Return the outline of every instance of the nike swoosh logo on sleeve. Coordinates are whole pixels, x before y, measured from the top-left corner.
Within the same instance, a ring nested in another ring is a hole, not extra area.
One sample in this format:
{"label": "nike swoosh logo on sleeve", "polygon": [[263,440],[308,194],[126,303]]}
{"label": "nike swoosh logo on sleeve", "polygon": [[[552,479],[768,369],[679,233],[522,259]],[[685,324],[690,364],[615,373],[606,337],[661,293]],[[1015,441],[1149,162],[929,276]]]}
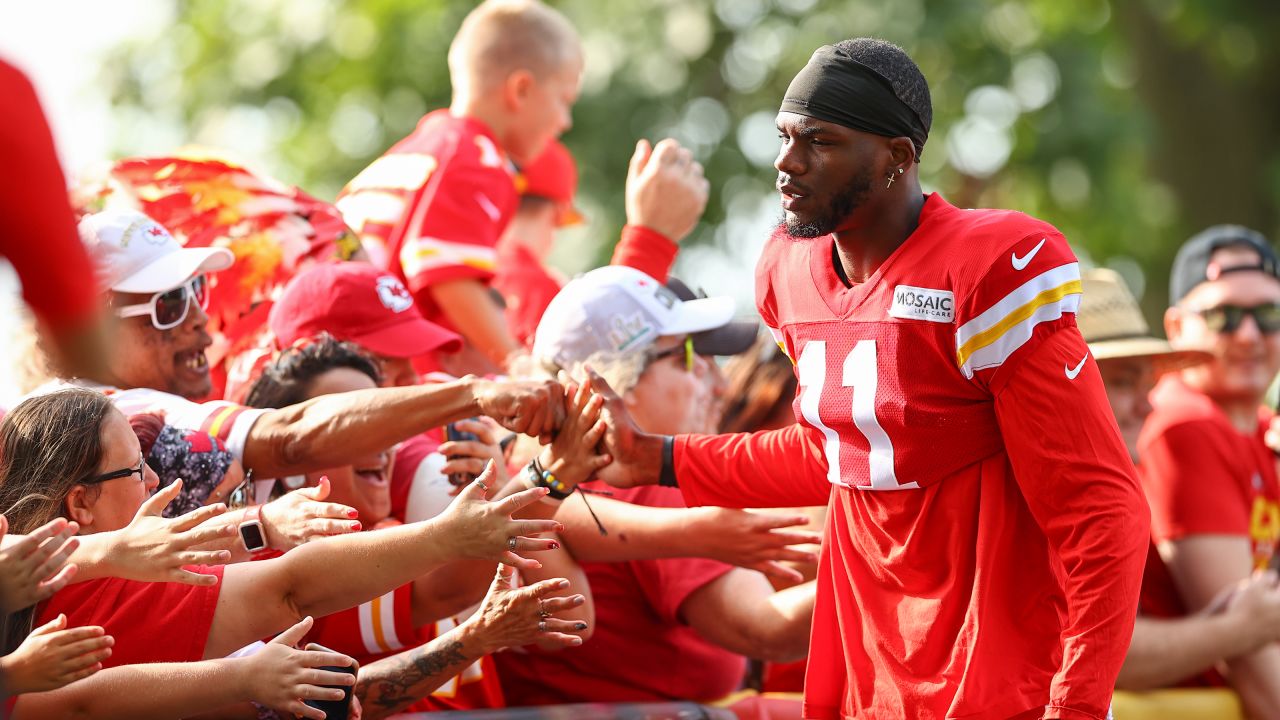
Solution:
{"label": "nike swoosh logo on sleeve", "polygon": [[1064,365],[1065,376],[1070,380],[1074,380],[1079,374],[1089,356],[1088,351],[1086,354],[1074,369]]}
{"label": "nike swoosh logo on sleeve", "polygon": [[1011,253],[1011,261],[1014,269],[1020,271],[1026,268],[1033,258],[1036,256],[1047,240],[1047,238],[1044,238],[1028,253],[1020,259],[1015,253]]}

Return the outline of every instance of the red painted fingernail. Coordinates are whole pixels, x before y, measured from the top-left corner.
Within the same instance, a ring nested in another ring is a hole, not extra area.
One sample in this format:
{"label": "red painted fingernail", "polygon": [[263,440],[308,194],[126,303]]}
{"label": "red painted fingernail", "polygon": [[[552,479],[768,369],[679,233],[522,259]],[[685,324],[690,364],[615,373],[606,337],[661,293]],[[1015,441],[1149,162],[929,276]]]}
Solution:
{"label": "red painted fingernail", "polygon": [[556,542],[551,542],[549,546],[551,550],[559,549],[560,545]]}
{"label": "red painted fingernail", "polygon": [[354,522],[356,523],[352,523],[352,530],[355,531],[359,531],[363,528],[360,522]]}
{"label": "red painted fingernail", "polygon": [[354,519],[358,518],[358,511],[354,509],[350,509],[347,513],[347,518]]}

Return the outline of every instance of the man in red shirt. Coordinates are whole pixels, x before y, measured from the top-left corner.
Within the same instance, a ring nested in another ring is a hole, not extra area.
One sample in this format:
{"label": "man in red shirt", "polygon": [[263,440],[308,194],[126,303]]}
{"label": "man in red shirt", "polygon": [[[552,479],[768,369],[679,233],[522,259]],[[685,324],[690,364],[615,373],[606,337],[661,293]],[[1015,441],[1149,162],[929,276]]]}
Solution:
{"label": "man in red shirt", "polygon": [[[1275,456],[1263,440],[1273,414],[1261,406],[1266,389],[1280,367],[1280,271],[1276,254],[1262,235],[1238,226],[1213,226],[1187,241],[1174,260],[1171,282],[1171,306],[1165,313],[1165,329],[1174,348],[1210,352],[1210,361],[1163,377],[1152,394],[1153,412],[1143,428],[1139,443],[1143,482],[1151,505],[1153,534],[1185,608],[1193,613],[1209,604],[1220,592],[1273,563],[1280,534],[1280,485],[1277,481]],[[1229,679],[1251,717],[1280,716],[1280,647],[1272,642],[1251,653],[1228,661]]]}
{"label": "man in red shirt", "polygon": [[690,505],[768,506],[829,504],[805,691],[806,718],[1104,718],[1133,627],[1145,550],[1148,512],[1093,361],[1073,319],[1080,297],[1079,267],[1060,232],[1045,223],[1015,212],[958,209],[920,190],[917,168],[932,117],[927,82],[904,51],[882,40],[856,39],[820,48],[791,83],[776,121],[783,141],[776,163],[785,223],[766,246],[757,271],[757,306],[797,369],[796,426],[753,434],[666,437],[643,434],[631,423],[620,400],[594,375],[612,421],[606,442],[616,464],[604,476],[618,485],[678,483]]}

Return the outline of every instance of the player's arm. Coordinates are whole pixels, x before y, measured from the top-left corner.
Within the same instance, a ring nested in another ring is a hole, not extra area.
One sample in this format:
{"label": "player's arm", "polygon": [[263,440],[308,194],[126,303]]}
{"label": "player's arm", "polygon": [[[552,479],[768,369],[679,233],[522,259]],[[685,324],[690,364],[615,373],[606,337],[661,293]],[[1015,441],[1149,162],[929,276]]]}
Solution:
{"label": "player's arm", "polygon": [[520,346],[508,329],[503,311],[486,285],[476,278],[459,278],[431,284],[422,291],[429,294],[451,325],[498,368],[505,369],[510,356],[520,351]]}
{"label": "player's arm", "polygon": [[816,592],[816,582],[812,581],[776,592],[764,576],[753,571],[734,569],[691,593],[680,607],[680,612],[685,621],[705,639],[718,646],[748,657],[773,662],[791,662],[803,658],[808,650],[811,623]]}
{"label": "player's arm", "polygon": [[1032,514],[1044,532],[1055,557],[1061,558],[1068,615],[1062,633],[1064,661],[1052,682],[1046,718],[1105,718],[1114,684],[1129,645],[1148,543],[1149,511],[1107,401],[1096,365],[1088,356],[1088,348],[1072,322],[1052,326],[1040,325],[1016,367],[1005,367],[1005,384],[995,391],[995,409],[1015,477]]}
{"label": "player's arm", "polygon": [[[1194,535],[1179,540],[1160,543],[1160,550],[1187,607],[1192,610],[1203,608],[1224,589],[1232,587],[1250,576],[1252,569],[1252,552],[1249,539],[1241,536],[1215,535]],[[1280,646],[1273,641],[1249,653],[1228,660],[1228,678],[1251,717],[1280,717]],[[1254,628],[1254,636],[1262,636],[1258,628]]]}
{"label": "player's arm", "polygon": [[302,473],[343,464],[354,457],[379,452],[407,438],[459,419],[484,414],[495,418],[510,430],[536,435],[552,432],[563,416],[563,394],[558,384],[550,382],[498,382],[467,378],[451,382],[408,387],[381,388],[326,395],[262,414],[249,430],[244,443],[243,463],[264,478]]}

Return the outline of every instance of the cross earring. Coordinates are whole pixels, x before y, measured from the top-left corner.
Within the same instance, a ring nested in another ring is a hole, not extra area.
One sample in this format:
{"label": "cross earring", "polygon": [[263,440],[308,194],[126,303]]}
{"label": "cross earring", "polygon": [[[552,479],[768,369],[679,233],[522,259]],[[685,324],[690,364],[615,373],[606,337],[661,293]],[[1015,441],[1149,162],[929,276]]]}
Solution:
{"label": "cross earring", "polygon": [[886,189],[890,188],[895,179],[894,174],[887,175],[887,180]]}

